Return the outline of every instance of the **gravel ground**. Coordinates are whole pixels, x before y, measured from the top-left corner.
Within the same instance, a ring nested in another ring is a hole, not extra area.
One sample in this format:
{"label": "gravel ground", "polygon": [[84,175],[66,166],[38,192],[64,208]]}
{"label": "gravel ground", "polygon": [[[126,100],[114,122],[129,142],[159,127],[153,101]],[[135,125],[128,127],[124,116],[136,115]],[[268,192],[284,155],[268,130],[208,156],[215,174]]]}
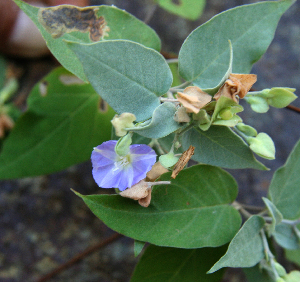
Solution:
{"label": "gravel ground", "polygon": [[[91,176],[91,163],[87,162],[70,168],[62,172],[47,176],[0,182],[0,281],[7,282],[20,281],[35,281],[89,247],[115,234],[92,214],[80,199],[71,192],[70,188],[84,194],[101,193]],[[244,203],[262,205],[261,196],[265,196],[274,171],[283,164],[300,136],[299,119],[296,113],[286,109],[272,109],[265,115],[254,114],[247,105],[242,117],[246,123],[254,126],[260,132],[266,132],[274,139],[277,150],[275,161],[263,161],[271,170],[267,172],[248,170],[229,171],[236,177],[240,187],[238,200]],[[300,2],[298,1],[287,11],[281,20],[273,42],[264,57],[254,67],[252,72],[258,74],[258,81],[255,85],[256,90],[276,86],[286,86],[300,89],[299,69],[300,61]],[[62,272],[50,281],[92,282],[96,281],[119,282],[128,281],[137,260],[133,257],[133,240],[124,237],[96,252]],[[177,53],[183,41],[192,30],[215,14],[229,8],[258,1],[228,1],[212,0],[207,4],[205,13],[198,22],[187,21],[169,14],[158,8],[149,23],[163,39],[163,51]],[[20,95],[28,92],[34,83],[56,64],[49,58],[41,60],[27,60],[14,62],[25,69]],[[153,7],[150,1],[120,1],[92,1],[93,4],[101,3],[112,4],[125,9],[143,20]],[[224,281],[244,281],[239,271],[229,271]],[[293,102],[295,106],[300,107],[300,100]],[[296,94],[300,95],[299,89]]]}

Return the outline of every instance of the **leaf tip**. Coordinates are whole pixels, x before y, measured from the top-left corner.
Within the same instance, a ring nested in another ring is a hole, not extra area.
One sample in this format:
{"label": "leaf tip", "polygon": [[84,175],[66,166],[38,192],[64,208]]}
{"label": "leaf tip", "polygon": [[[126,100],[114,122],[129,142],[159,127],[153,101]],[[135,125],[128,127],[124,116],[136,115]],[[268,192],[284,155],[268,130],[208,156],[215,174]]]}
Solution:
{"label": "leaf tip", "polygon": [[71,191],[81,198],[83,198],[84,195],[83,195],[71,188],[70,189]]}

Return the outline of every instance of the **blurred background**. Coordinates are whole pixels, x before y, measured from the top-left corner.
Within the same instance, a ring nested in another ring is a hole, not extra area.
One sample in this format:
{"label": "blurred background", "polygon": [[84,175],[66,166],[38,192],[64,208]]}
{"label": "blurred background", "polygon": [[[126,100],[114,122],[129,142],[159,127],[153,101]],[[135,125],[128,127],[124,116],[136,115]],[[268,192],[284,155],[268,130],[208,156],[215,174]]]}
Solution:
{"label": "blurred background", "polygon": [[[91,282],[95,281],[112,282],[128,281],[137,261],[133,254],[133,239],[122,237],[110,244],[86,256],[82,252],[115,234],[90,212],[81,199],[70,192],[70,187],[83,194],[107,193],[97,187],[92,177],[90,161],[55,174],[9,181],[0,181],[0,281],[54,281]],[[11,0],[0,0],[0,47],[1,53],[18,79],[20,84],[14,103],[22,110],[26,109],[26,99],[34,84],[59,64],[50,54],[37,33],[33,32],[34,28],[24,17]],[[273,138],[276,148],[276,161],[262,161],[272,170],[268,171],[242,170],[229,170],[238,181],[240,190],[238,200],[243,203],[264,206],[261,197],[266,195],[271,178],[275,170],[284,164],[293,147],[300,137],[299,122],[299,114],[289,109],[271,109],[265,114],[258,114],[251,111],[250,106],[240,101],[245,108],[241,116],[246,124],[254,126],[258,132],[265,132]],[[141,20],[145,20],[158,34],[162,41],[162,53],[168,56],[176,56],[184,40],[191,31],[218,13],[233,7],[259,1],[219,0],[207,1],[202,17],[195,21],[187,20],[167,12],[151,0],[140,1],[136,0],[109,0],[105,1],[91,0],[55,0],[41,1],[35,0],[33,4],[41,6],[49,6],[66,3],[80,5],[114,5],[129,12]],[[255,64],[252,73],[258,74],[258,81],[254,86],[255,90],[280,86],[297,88],[296,94],[300,96],[300,2],[298,1],[285,13],[280,21],[273,41],[267,52],[259,62]],[[72,263],[51,279],[45,276],[80,253],[82,260]],[[223,281],[245,281],[241,271],[229,270]],[[293,105],[300,108],[300,100],[296,100]],[[286,267],[292,268],[293,264]]]}

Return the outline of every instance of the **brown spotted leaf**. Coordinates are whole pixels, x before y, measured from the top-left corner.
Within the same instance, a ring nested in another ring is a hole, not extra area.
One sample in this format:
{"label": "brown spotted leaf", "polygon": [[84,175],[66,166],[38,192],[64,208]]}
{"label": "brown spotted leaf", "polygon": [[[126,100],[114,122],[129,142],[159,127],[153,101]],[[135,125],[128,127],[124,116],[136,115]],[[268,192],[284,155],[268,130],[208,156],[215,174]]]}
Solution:
{"label": "brown spotted leaf", "polygon": [[40,8],[32,6],[20,0],[13,0],[31,19],[39,29],[46,42],[48,47],[52,53],[63,66],[83,80],[87,81],[86,77],[83,71],[82,65],[73,52],[69,49],[64,40],[75,41],[81,43],[90,43],[104,39],[128,39],[159,51],[160,49],[160,40],[154,30],[136,18],[125,11],[119,9],[114,6],[95,6],[83,8],[67,5],[48,8]]}

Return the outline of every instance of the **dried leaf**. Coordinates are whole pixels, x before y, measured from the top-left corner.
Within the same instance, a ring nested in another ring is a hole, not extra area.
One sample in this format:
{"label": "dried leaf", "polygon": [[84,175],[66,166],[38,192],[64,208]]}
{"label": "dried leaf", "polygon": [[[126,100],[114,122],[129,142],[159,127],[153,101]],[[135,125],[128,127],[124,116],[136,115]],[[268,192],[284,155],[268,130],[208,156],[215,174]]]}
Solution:
{"label": "dried leaf", "polygon": [[171,176],[174,180],[176,177],[179,173],[185,166],[191,158],[194,153],[195,147],[191,145],[190,145],[188,149],[184,152],[183,153],[178,161],[175,165],[174,169]]}

